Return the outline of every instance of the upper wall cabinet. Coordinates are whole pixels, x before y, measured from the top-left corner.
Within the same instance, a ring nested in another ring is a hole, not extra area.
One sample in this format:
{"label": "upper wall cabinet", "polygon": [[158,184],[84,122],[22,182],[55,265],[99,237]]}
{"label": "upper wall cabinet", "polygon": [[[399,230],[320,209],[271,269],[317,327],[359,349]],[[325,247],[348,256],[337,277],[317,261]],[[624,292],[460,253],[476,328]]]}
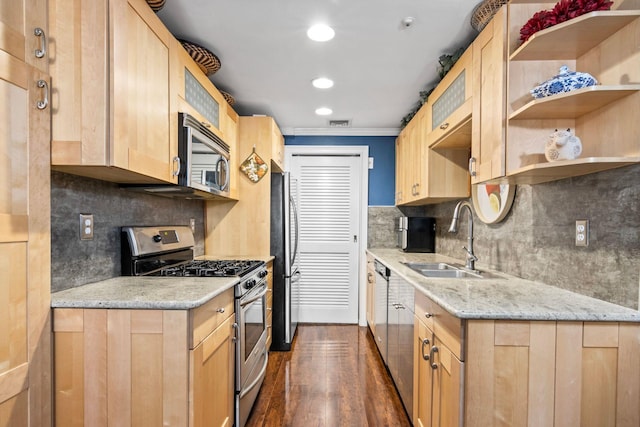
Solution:
{"label": "upper wall cabinet", "polygon": [[473,109],[471,158],[469,164],[472,184],[504,176],[505,172],[505,137],[506,122],[505,118],[506,102],[507,56],[506,41],[507,27],[506,7],[503,6],[481,32],[472,44],[473,56]]}
{"label": "upper wall cabinet", "polygon": [[[510,182],[532,184],[581,175],[640,162],[640,121],[636,119],[640,104],[640,10],[595,11],[578,17],[538,32],[522,45],[519,41],[519,29],[536,11],[553,8],[554,3],[532,3],[524,0],[509,2],[509,75],[507,115],[508,119],[506,169],[507,178]],[[597,79],[598,85],[537,99],[531,97],[528,90],[558,74],[559,68],[564,65],[572,70],[589,73]],[[582,153],[577,159],[546,162],[544,154],[545,146],[550,134],[556,129],[568,129],[582,140]],[[613,6],[639,7],[628,1]]]}
{"label": "upper wall cabinet", "polygon": [[432,149],[428,147],[427,137],[432,110],[430,104],[425,104],[416,114],[403,130],[396,140],[396,205],[423,205],[441,202],[454,199],[469,197],[470,193],[467,165],[469,154],[468,148],[461,147]]}
{"label": "upper wall cabinet", "polygon": [[471,141],[471,120],[472,110],[473,65],[472,49],[468,48],[438,85],[430,96],[428,104],[430,109],[429,120],[427,124],[427,143],[432,148],[451,148],[470,147]]}
{"label": "upper wall cabinet", "polygon": [[177,109],[169,88],[171,50],[174,38],[144,0],[49,0],[51,39],[53,39],[51,69],[53,89],[52,150],[52,166],[61,171],[122,183],[136,183],[177,182],[173,160],[177,155],[176,138],[171,136],[170,123]]}
{"label": "upper wall cabinet", "polygon": [[0,50],[4,51],[21,61],[33,66],[47,74],[49,65],[47,7],[47,0],[4,0],[0,9]]}

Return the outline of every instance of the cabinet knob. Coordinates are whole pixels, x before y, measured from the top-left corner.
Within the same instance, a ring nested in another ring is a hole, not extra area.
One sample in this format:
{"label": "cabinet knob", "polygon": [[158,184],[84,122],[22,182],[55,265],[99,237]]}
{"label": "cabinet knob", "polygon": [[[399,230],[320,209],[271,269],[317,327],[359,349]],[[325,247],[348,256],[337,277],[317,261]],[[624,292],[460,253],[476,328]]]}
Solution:
{"label": "cabinet knob", "polygon": [[216,312],[219,313],[225,313],[225,308],[223,307],[216,309]]}
{"label": "cabinet knob", "polygon": [[426,318],[430,318],[434,315],[431,313],[430,313],[426,312],[425,315]]}
{"label": "cabinet knob", "polygon": [[444,130],[448,128],[450,123],[446,122],[439,126],[441,127],[438,127],[442,130]]}

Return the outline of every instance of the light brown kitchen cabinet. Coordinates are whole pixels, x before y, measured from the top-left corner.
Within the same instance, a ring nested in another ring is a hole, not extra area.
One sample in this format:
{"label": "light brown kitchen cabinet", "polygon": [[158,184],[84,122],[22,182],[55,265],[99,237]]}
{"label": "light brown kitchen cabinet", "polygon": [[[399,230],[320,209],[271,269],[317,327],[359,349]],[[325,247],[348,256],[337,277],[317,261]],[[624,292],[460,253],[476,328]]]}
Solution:
{"label": "light brown kitchen cabinet", "polygon": [[51,400],[50,247],[50,175],[49,158],[50,140],[50,77],[45,73],[48,56],[43,59],[35,57],[32,49],[34,25],[46,29],[46,2],[36,1],[4,2],[0,10],[0,184],[0,269],[3,273],[0,283],[0,378],[0,427],[29,426],[51,426]]}
{"label": "light brown kitchen cabinet", "polygon": [[207,201],[206,206],[206,223],[205,254],[225,257],[231,254],[260,257],[270,256],[270,219],[269,214],[271,207],[271,172],[279,169],[273,158],[274,147],[282,143],[281,134],[274,119],[266,116],[240,116],[238,122],[238,161],[241,163],[255,152],[270,169],[258,182],[251,181],[245,173],[238,173],[238,191],[241,196],[238,201]]}
{"label": "light brown kitchen cabinet", "polygon": [[[640,108],[640,55],[637,48],[640,25],[640,4],[636,1],[623,1],[612,4],[615,10],[591,12],[539,32],[521,45],[517,31],[510,31],[508,46],[509,57],[508,116],[506,171],[508,182],[533,184],[596,172],[640,162],[640,125],[635,114]],[[571,70],[590,73],[598,80],[598,85],[534,100],[529,94],[530,89],[558,74],[561,65],[567,65]],[[582,141],[582,152],[576,160],[545,161],[544,150],[547,139],[555,129],[571,129]],[[553,7],[553,3],[520,1],[509,2],[509,29],[519,29],[536,11]]]}
{"label": "light brown kitchen cabinet", "polygon": [[273,121],[271,126],[272,138],[272,152],[271,156],[273,165],[275,169],[281,172],[284,170],[284,138],[277,124]]}
{"label": "light brown kitchen cabinet", "polygon": [[428,99],[428,107],[430,111],[428,123],[425,124],[427,133],[427,144],[432,148],[469,148],[471,144],[472,95],[474,84],[474,66],[472,48],[467,48],[431,94]]}
{"label": "light brown kitchen cabinet", "polygon": [[438,427],[459,426],[463,402],[462,395],[464,388],[464,364],[461,360],[461,341],[462,322],[447,313],[422,293],[416,291],[415,304],[414,345],[414,406],[413,413],[414,425],[424,427]]}
{"label": "light brown kitchen cabinet", "polygon": [[468,341],[467,346],[465,427],[498,425],[538,425],[564,427],[628,427],[640,425],[640,371],[640,324],[609,322],[570,322],[474,320],[467,323]]}
{"label": "light brown kitchen cabinet", "polygon": [[414,342],[414,425],[482,427],[503,425],[516,426],[596,427],[640,425],[640,324],[615,322],[527,321],[505,320],[462,320],[453,316],[420,292],[416,292]]}
{"label": "light brown kitchen cabinet", "polygon": [[427,146],[426,136],[430,112],[429,104],[425,104],[416,114],[403,130],[396,140],[396,205],[421,205],[468,197],[470,193],[469,176],[467,169],[469,154],[468,148],[461,147],[432,149]]}
{"label": "light brown kitchen cabinet", "polygon": [[240,162],[238,156],[238,144],[239,118],[238,114],[228,104],[225,109],[226,113],[222,125],[222,129],[224,136],[224,141],[230,146],[230,157],[229,164],[230,184],[229,199],[238,199],[240,195],[239,188],[239,173]]}
{"label": "light brown kitchen cabinet", "polygon": [[233,424],[234,380],[234,330],[233,289],[229,289],[198,308],[185,310],[96,309],[92,308],[54,309],[55,421],[60,426],[136,425],[227,426]]}
{"label": "light brown kitchen cabinet", "polygon": [[47,0],[12,0],[4,2],[0,11],[0,49],[16,58],[20,61],[30,65],[48,75],[50,54],[48,50],[49,40],[47,14]]}
{"label": "light brown kitchen cabinet", "polygon": [[503,6],[495,15],[474,41],[472,45],[473,57],[473,96],[472,100],[473,108],[471,158],[469,164],[472,183],[477,183],[505,176],[506,107],[507,57],[507,48],[506,44],[507,26],[506,6]]}
{"label": "light brown kitchen cabinet", "polygon": [[78,0],[50,0],[50,32],[53,40],[51,69],[53,89],[53,99],[51,164],[56,170],[110,181],[144,183],[175,182],[177,147],[171,133],[170,123],[176,110],[176,99],[170,92],[170,60],[174,38],[144,0],[98,0],[89,2]]}

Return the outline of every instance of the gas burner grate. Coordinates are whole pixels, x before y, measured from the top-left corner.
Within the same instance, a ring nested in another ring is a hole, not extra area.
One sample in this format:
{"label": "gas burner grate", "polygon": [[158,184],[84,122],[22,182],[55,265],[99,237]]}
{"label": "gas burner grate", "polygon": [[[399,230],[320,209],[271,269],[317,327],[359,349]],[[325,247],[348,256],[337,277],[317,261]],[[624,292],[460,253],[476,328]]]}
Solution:
{"label": "gas burner grate", "polygon": [[160,272],[160,276],[179,277],[226,277],[237,276],[242,277],[265,263],[263,261],[253,260],[196,260],[179,266],[163,268]]}

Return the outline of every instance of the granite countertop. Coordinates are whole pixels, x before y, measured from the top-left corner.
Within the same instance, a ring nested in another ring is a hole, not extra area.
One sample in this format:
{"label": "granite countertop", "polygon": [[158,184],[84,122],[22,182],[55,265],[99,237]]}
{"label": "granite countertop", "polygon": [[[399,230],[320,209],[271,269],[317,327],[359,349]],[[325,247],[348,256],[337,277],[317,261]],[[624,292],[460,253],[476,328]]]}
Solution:
{"label": "granite countertop", "polygon": [[[573,321],[617,321],[640,322],[640,311],[634,310],[538,282],[531,281],[489,270],[496,278],[471,279],[427,278],[404,265],[403,262],[439,262],[465,264],[459,260],[437,254],[415,253],[406,253],[396,249],[385,249],[371,248],[367,251],[391,270],[392,274],[398,274],[454,316],[464,319],[558,320]],[[480,264],[479,269],[484,270]]]}
{"label": "granite countertop", "polygon": [[[211,299],[232,287],[239,281],[238,277],[171,277],[149,276],[122,276],[84,285],[51,294],[51,308],[96,308],[119,309],[191,309],[202,305]],[[236,255],[210,256],[205,255],[194,258],[200,260],[216,260],[225,259],[243,260],[254,259],[266,262],[273,260],[274,256],[240,256]]]}
{"label": "granite countertop", "polygon": [[51,307],[56,308],[92,308],[125,309],[190,309],[200,306],[235,285],[240,280],[236,277],[188,277],[184,278],[176,277],[123,276],[105,280],[57,292],[51,294]]}

